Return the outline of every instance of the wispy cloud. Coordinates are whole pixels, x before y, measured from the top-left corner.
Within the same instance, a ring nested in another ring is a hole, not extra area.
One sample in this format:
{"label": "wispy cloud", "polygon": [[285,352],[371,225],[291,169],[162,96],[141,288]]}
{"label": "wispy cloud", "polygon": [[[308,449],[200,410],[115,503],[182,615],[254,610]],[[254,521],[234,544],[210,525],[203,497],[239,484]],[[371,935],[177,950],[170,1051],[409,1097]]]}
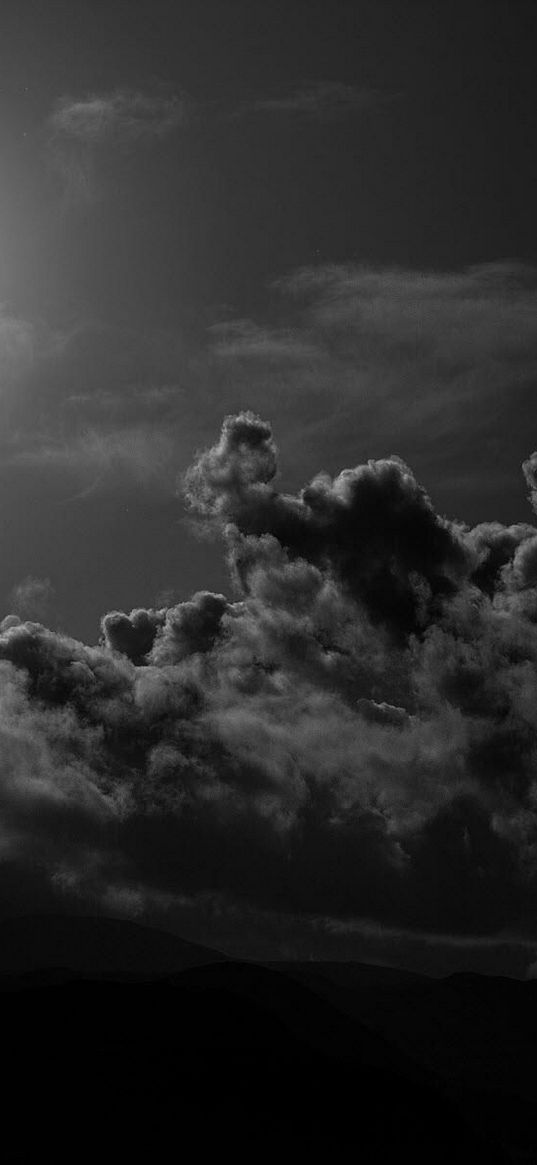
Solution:
{"label": "wispy cloud", "polygon": [[54,165],[62,180],[67,203],[90,203],[96,200],[101,192],[100,169],[104,153],[120,147],[122,151],[129,151],[144,144],[163,139],[171,133],[188,125],[193,111],[193,102],[186,94],[154,93],[123,89],[118,89],[111,92],[93,93],[80,97],[64,96],[58,100],[48,122],[50,150]]}
{"label": "wispy cloud", "polygon": [[[334,473],[340,460],[395,450],[414,464],[447,509],[461,496],[476,515],[501,493],[502,514],[523,504],[517,466],[527,452],[528,417],[532,417],[537,370],[537,274],[531,267],[500,261],[460,271],[424,271],[353,264],[301,268],[272,286],[269,308],[252,319],[239,315],[212,324],[201,347],[165,330],[136,334],[126,330],[82,325],[64,337],[34,339],[37,331],[18,321],[6,325],[4,361],[29,370],[5,394],[4,452],[7,460],[69,475],[67,490],[114,488],[120,482],[152,489],[169,488],[174,471],[185,467],[191,449],[207,439],[215,411],[262,410],[269,399],[288,462],[296,466],[296,475],[309,475],[317,462]],[[495,474],[483,475],[475,447],[495,463]]]}
{"label": "wispy cloud", "polygon": [[[285,447],[289,455],[300,457],[307,428],[309,445],[334,469],[333,454],[352,457],[358,439],[361,455],[393,448],[415,463],[432,484],[445,482],[451,496],[459,478],[467,503],[474,495],[469,482],[480,492],[496,488],[505,464],[513,497],[520,486],[509,468],[523,457],[530,405],[537,380],[537,272],[531,266],[499,261],[459,271],[428,271],[349,264],[319,265],[298,270],[273,285],[271,311],[279,323],[237,320],[234,332],[229,320],[213,348],[214,358],[237,406],[251,402],[260,409],[268,393],[285,431]],[[482,477],[475,456],[476,440],[496,461],[495,477]]]}
{"label": "wispy cloud", "polygon": [[111,150],[120,148],[122,155],[150,142],[163,139],[177,130],[184,130],[195,122],[199,125],[217,121],[232,122],[255,116],[281,115],[321,122],[331,122],[362,114],[368,110],[394,100],[399,95],[335,81],[295,83],[275,92],[255,94],[238,105],[227,98],[217,101],[196,101],[185,92],[145,91],[123,88],[107,92],[92,92],[81,96],[65,95],[59,98],[48,120],[49,145],[54,165],[61,176],[67,201],[74,203],[92,203],[101,194],[100,173],[105,155],[110,159]]}
{"label": "wispy cloud", "polygon": [[373,268],[357,264],[330,264],[303,268],[276,282],[275,287],[305,307],[312,323],[325,329],[351,329],[360,334],[377,335],[384,342],[402,343],[422,351],[435,347],[438,353],[464,361],[489,356],[510,360],[535,347],[536,334],[537,270],[530,265],[511,262],[486,263],[455,272],[422,271],[397,268]]}
{"label": "wispy cloud", "polygon": [[316,345],[291,329],[275,329],[261,326],[249,319],[240,319],[213,325],[207,330],[214,341],[213,351],[218,357],[260,360],[266,360],[274,362],[301,361],[305,359],[313,359],[320,354]]}
{"label": "wispy cloud", "polygon": [[49,578],[39,578],[29,575],[13,587],[9,598],[10,609],[15,615],[25,619],[42,621],[47,620],[51,622],[54,618],[54,607],[55,591]]}
{"label": "wispy cloud", "polygon": [[192,102],[184,95],[153,95],[137,91],[119,89],[110,93],[94,93],[81,98],[63,97],[59,100],[51,118],[51,130],[63,138],[82,141],[90,145],[120,142],[133,142],[163,136],[188,122]]}
{"label": "wispy cloud", "polygon": [[28,321],[14,316],[4,311],[0,304],[0,372],[5,383],[6,377],[10,378],[27,369],[33,360],[37,343],[36,328]]}
{"label": "wispy cloud", "polygon": [[11,463],[56,473],[61,472],[68,474],[74,485],[75,493],[65,500],[77,500],[96,493],[117,490],[126,484],[130,487],[166,488],[172,494],[175,480],[175,462],[173,456],[173,440],[170,434],[157,427],[151,429],[144,425],[117,429],[110,431],[93,428],[67,438],[35,437],[28,442],[27,446],[12,453]]}
{"label": "wispy cloud", "polygon": [[388,100],[392,100],[393,96],[371,88],[363,88],[338,82],[325,81],[288,86],[285,90],[254,99],[235,112],[235,117],[250,113],[271,114],[285,114],[321,120],[336,120],[349,116],[359,114]]}
{"label": "wispy cloud", "polygon": [[0,304],[0,440],[4,442],[11,424],[18,425],[18,415],[22,405],[23,411],[28,382],[43,364],[61,351],[62,339],[59,331],[47,326],[43,321],[24,318],[9,311]]}

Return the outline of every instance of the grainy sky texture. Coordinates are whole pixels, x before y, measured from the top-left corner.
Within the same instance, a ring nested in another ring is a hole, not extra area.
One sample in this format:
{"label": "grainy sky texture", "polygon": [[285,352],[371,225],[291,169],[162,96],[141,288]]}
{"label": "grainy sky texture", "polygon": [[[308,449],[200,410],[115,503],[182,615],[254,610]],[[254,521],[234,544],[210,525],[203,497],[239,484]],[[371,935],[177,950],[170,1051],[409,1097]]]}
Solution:
{"label": "grainy sky texture", "polygon": [[532,3],[259,2],[7,3],[2,8],[0,47],[0,428],[1,764],[0,897],[3,910],[62,903],[145,916],[241,951],[347,952],[427,962],[523,967],[537,952],[537,672],[537,444],[536,23]]}

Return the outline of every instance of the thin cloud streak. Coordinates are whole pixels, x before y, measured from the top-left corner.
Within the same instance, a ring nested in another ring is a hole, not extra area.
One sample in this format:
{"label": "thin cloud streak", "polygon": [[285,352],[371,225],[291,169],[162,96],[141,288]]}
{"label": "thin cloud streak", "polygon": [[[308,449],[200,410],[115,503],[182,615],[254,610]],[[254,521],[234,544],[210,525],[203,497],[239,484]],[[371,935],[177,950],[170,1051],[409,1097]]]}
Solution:
{"label": "thin cloud streak", "polygon": [[[506,476],[511,472],[511,496],[517,488],[511,466],[525,454],[525,402],[533,394],[537,376],[537,271],[529,265],[500,262],[452,272],[431,272],[399,268],[373,268],[359,264],[319,265],[298,270],[272,284],[272,309],[278,324],[258,320],[227,322],[213,346],[214,358],[233,400],[259,408],[268,391],[283,416],[300,417],[300,435],[293,445],[292,426],[285,438],[286,454],[299,458],[304,447],[304,432],[322,460],[336,447],[352,456],[353,443],[358,435],[362,454],[392,448],[417,463],[433,485],[470,481],[475,493],[494,488],[494,478],[480,478],[473,452],[477,439],[490,456],[504,459]],[[509,400],[509,423],[501,421]]]}
{"label": "thin cloud streak", "polygon": [[[54,335],[28,322],[6,317],[3,350],[5,369],[3,456],[8,462],[74,471],[74,494],[98,481],[105,490],[128,477],[146,488],[169,488],[173,463],[185,469],[190,450],[208,437],[216,410],[263,409],[267,398],[281,432],[286,460],[295,466],[295,482],[319,463],[331,467],[335,447],[344,458],[395,449],[416,464],[430,487],[461,496],[486,502],[497,486],[515,508],[521,491],[514,467],[528,453],[524,404],[533,394],[537,376],[537,277],[532,267],[504,262],[447,273],[348,265],[321,265],[296,271],[271,286],[271,317],[225,319],[207,329],[205,344],[188,344],[177,332],[137,333],[89,322]],[[482,476],[473,452],[477,443],[496,463],[495,475]]]}
{"label": "thin cloud streak", "polygon": [[184,95],[161,96],[121,89],[110,93],[92,94],[82,98],[61,97],[49,121],[52,133],[62,138],[83,142],[91,146],[106,144],[135,142],[162,137],[178,128],[188,124],[192,101]]}
{"label": "thin cloud streak", "polygon": [[126,485],[163,490],[172,495],[175,472],[173,440],[169,433],[156,427],[136,426],[107,431],[91,428],[67,440],[43,440],[31,447],[12,453],[11,464],[43,471],[68,473],[76,481],[82,482],[82,488],[65,500],[77,500],[98,492],[109,493]]}
{"label": "thin cloud streak", "polygon": [[378,90],[359,87],[338,82],[327,81],[297,85],[275,94],[245,102],[232,116],[237,117],[259,114],[268,115],[287,115],[321,121],[335,121],[360,114],[394,99],[395,95],[384,93]]}
{"label": "thin cloud streak", "polygon": [[313,360],[320,356],[320,350],[313,342],[309,341],[292,329],[273,329],[261,326],[248,319],[242,319],[213,325],[208,330],[208,335],[213,342],[212,349],[216,356],[222,358],[279,362]]}

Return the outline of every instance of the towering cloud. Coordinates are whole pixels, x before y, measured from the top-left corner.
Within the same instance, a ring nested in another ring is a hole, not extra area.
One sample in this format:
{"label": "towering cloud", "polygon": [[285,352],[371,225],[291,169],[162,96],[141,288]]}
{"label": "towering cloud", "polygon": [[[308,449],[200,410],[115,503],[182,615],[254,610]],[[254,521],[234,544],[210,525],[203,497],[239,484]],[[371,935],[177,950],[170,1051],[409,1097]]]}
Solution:
{"label": "towering cloud", "polygon": [[[223,538],[236,589],[235,599],[204,591],[168,609],[114,612],[103,617],[101,644],[88,647],[36,624],[6,618],[0,636],[2,867],[5,885],[36,883],[49,894],[75,894],[94,904],[195,902],[200,896],[215,895],[240,917],[280,915],[329,923],[364,919],[421,932],[488,936],[507,931],[537,941],[537,868],[537,528],[490,523],[471,529],[439,515],[408,467],[397,457],[367,463],[330,478],[321,474],[295,496],[277,490],[277,450],[270,425],[250,412],[226,418],[217,444],[200,454],[183,482],[195,518]],[[536,454],[523,467],[534,497]]]}
{"label": "towering cloud", "polygon": [[[277,467],[275,449],[270,427],[248,412],[226,420],[219,444],[202,455],[187,475],[188,498],[193,509],[205,516],[232,524],[239,536],[272,534],[290,554],[318,564],[336,578],[347,593],[363,604],[371,618],[409,631],[425,621],[436,596],[455,591],[459,580],[468,575],[473,553],[457,527],[436,515],[429,499],[400,458],[379,461],[342,472],[333,482],[327,475],[318,475],[297,498],[276,493],[273,483]],[[250,566],[240,538],[234,549],[234,560],[244,583]]]}

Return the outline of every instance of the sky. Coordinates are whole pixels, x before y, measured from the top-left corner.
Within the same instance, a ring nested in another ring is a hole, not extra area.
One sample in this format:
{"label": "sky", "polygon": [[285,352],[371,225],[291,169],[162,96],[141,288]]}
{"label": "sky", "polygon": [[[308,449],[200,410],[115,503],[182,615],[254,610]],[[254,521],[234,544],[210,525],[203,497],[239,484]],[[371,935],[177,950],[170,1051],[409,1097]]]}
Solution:
{"label": "sky", "polygon": [[537,959],[534,697],[537,644],[534,560],[537,341],[536,21],[531,2],[399,3],[212,0],[49,4],[4,0],[0,36],[0,498],[4,775],[1,910],[64,907],[126,912],[244,953],[326,953],[439,967],[490,966],[521,974]]}

